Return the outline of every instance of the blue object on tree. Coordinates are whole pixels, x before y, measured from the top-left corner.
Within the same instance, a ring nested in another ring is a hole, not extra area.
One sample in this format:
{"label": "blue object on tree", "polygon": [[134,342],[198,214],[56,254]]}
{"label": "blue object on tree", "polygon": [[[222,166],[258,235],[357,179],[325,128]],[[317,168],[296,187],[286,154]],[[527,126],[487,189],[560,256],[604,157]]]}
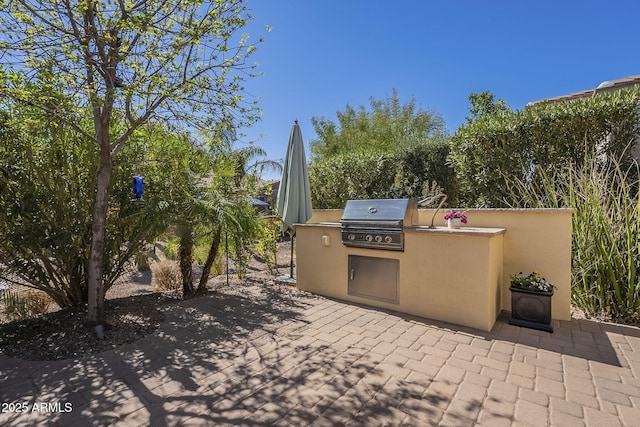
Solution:
{"label": "blue object on tree", "polygon": [[141,201],[142,199],[142,195],[144,191],[144,178],[140,176],[134,176],[133,179],[133,189],[135,194],[136,200],[137,201]]}

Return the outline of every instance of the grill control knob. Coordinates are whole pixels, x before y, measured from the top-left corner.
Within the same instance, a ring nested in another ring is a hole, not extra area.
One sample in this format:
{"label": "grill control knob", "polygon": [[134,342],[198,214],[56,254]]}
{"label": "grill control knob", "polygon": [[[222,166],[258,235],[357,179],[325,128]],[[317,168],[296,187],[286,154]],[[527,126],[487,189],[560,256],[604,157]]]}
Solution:
{"label": "grill control knob", "polygon": [[367,235],[366,234],[365,239],[367,242],[371,242],[373,240],[373,236],[369,234],[370,235]]}
{"label": "grill control knob", "polygon": [[356,236],[354,235],[356,234],[348,234],[347,238],[349,239],[347,240],[354,241]]}
{"label": "grill control knob", "polygon": [[382,236],[378,235],[376,236],[375,237],[375,241],[379,243],[382,242]]}
{"label": "grill control knob", "polygon": [[391,243],[393,239],[392,238],[391,236],[386,236],[384,239],[386,243]]}

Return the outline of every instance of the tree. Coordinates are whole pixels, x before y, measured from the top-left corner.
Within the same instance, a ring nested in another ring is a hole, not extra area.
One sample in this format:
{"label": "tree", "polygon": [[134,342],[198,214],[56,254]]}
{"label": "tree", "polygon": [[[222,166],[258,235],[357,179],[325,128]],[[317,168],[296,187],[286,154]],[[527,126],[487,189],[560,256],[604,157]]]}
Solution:
{"label": "tree", "polygon": [[[258,214],[251,203],[251,199],[258,189],[260,173],[266,168],[281,170],[281,165],[273,160],[258,159],[267,153],[259,147],[253,145],[234,150],[227,144],[226,149],[218,152],[216,156],[207,192],[202,200],[202,205],[206,213],[203,223],[209,226],[209,233],[211,237],[211,243],[199,282],[197,290],[201,292],[205,291],[213,263],[220,252],[219,248],[222,241],[222,232],[225,231],[226,247],[231,243],[235,249],[236,268],[243,263],[244,255],[251,250],[252,242],[259,237],[261,230]],[[228,238],[231,230],[231,239]]]}
{"label": "tree", "polygon": [[215,260],[218,255],[224,231],[227,247],[230,242],[235,251],[236,267],[242,263],[244,255],[251,250],[252,243],[259,236],[260,230],[259,216],[251,203],[252,196],[257,190],[258,179],[256,175],[249,173],[250,170],[261,170],[265,167],[280,167],[277,163],[267,160],[257,160],[252,163],[248,163],[266,153],[255,145],[233,150],[228,144],[221,144],[228,149],[218,151],[213,159],[211,168],[206,180],[206,187],[199,197],[193,200],[195,209],[200,213],[199,220],[200,225],[211,241],[196,292],[204,292]]}
{"label": "tree", "polygon": [[[401,197],[418,197],[435,181],[451,189],[456,186],[449,179],[452,175],[445,164],[448,147],[447,137],[443,119],[435,110],[426,111],[417,107],[415,99],[402,103],[395,88],[392,94],[381,101],[371,98],[369,108],[362,106],[355,109],[349,105],[342,111],[337,111],[338,123],[322,118],[313,118],[312,122],[319,139],[311,142],[310,181],[314,206],[329,208],[341,208],[347,199],[356,198]],[[429,159],[417,159],[422,155]]]}
{"label": "tree", "polygon": [[235,162],[229,157],[219,157],[216,161],[212,178],[206,195],[201,202],[207,214],[207,218],[204,222],[211,241],[198,286],[197,291],[201,292],[205,291],[213,264],[220,251],[224,231],[224,237],[227,246],[231,246],[236,264],[236,269],[241,268],[247,253],[251,251],[254,242],[259,237],[260,229],[259,216],[251,203],[251,196],[255,190],[248,182],[242,182],[240,187],[237,186],[237,172]]}
{"label": "tree", "polygon": [[505,112],[509,110],[504,100],[500,99],[496,102],[494,94],[487,90],[481,93],[470,93],[468,98],[471,105],[469,108],[470,117],[466,117],[467,123],[469,123],[480,117],[492,115]]}
{"label": "tree", "polygon": [[[31,107],[23,107],[0,115],[0,243],[0,277],[4,281],[25,285],[46,292],[61,308],[87,302],[88,292],[86,268],[88,261],[91,233],[91,213],[95,174],[95,145],[67,125],[57,123],[47,115]],[[169,190],[170,180],[154,180],[153,176],[168,176],[177,170],[164,162],[154,164],[140,160],[156,154],[154,143],[167,138],[167,133],[151,132],[149,126],[134,135],[114,166],[114,175],[106,225],[105,258],[103,269],[105,292],[130,266],[130,260],[164,228],[166,215],[162,199]],[[131,175],[151,172],[150,165],[155,169],[144,196],[145,203],[132,203]],[[83,116],[76,116],[77,122],[87,121]]]}
{"label": "tree", "polygon": [[396,89],[391,96],[381,100],[370,99],[370,109],[360,105],[357,110],[347,105],[344,111],[337,111],[338,123],[322,118],[312,118],[312,123],[319,139],[310,143],[312,161],[320,160],[337,154],[367,151],[380,151],[384,153],[392,153],[400,147],[412,141],[428,139],[435,136],[441,136],[445,134],[445,127],[443,119],[436,111],[426,111],[417,107],[414,98],[402,105]]}
{"label": "tree", "polygon": [[342,208],[346,200],[356,198],[406,197],[421,198],[435,185],[444,189],[450,197],[450,202],[455,204],[457,187],[454,170],[446,163],[449,150],[449,139],[446,133],[443,120],[437,112],[423,110],[417,107],[414,99],[402,104],[394,88],[392,96],[381,100],[370,99],[370,108],[361,105],[357,110],[347,105],[344,111],[338,111],[338,124],[329,120],[316,118],[312,119],[319,140],[311,142],[311,164],[309,169],[313,203],[315,207],[332,208]]}
{"label": "tree", "polygon": [[[0,71],[1,82],[6,76],[13,84],[0,86],[0,93],[18,103],[34,106],[72,127],[96,145],[96,162],[95,197],[92,215],[91,242],[88,272],[89,301],[88,320],[94,324],[102,323],[104,294],[103,275],[106,224],[114,161],[136,131],[150,121],[174,121],[196,129],[220,123],[233,127],[254,120],[254,104],[246,102],[242,95],[243,72],[254,68],[256,64],[247,64],[247,58],[257,46],[248,42],[248,36],[238,34],[250,18],[243,1],[153,0],[134,2],[85,0],[81,2],[57,0],[0,0],[0,24],[4,31],[0,38],[0,53],[4,66]],[[67,115],[72,106],[78,110],[88,106],[92,112],[92,128],[87,129]],[[45,82],[40,91],[30,89],[26,83],[35,76]],[[114,114],[117,110],[121,112],[127,123],[122,129],[114,127]],[[51,98],[51,88],[65,95],[62,100]]]}
{"label": "tree", "polygon": [[166,135],[158,134],[161,141],[162,150],[150,153],[155,156],[152,160],[165,169],[168,165],[171,172],[167,173],[159,168],[151,175],[171,183],[170,190],[165,193],[164,197],[167,207],[167,226],[173,225],[179,240],[179,262],[182,278],[183,296],[188,297],[194,294],[192,269],[193,261],[193,252],[196,235],[196,228],[199,222],[206,220],[206,214],[199,206],[209,184],[207,176],[211,171],[213,163],[210,152],[202,148],[198,148],[195,142],[184,135]]}

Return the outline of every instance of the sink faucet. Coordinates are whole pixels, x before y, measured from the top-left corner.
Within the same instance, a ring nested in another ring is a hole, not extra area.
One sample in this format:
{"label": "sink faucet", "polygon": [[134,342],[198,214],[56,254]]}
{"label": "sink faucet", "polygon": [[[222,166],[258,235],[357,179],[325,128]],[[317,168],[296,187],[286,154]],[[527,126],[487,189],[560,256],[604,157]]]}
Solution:
{"label": "sink faucet", "polygon": [[426,203],[430,203],[432,201],[437,198],[442,197],[442,199],[439,204],[432,218],[431,223],[429,227],[430,229],[434,229],[435,228],[434,223],[435,216],[436,216],[439,210],[440,210],[447,199],[447,195],[444,193],[439,193],[432,196],[428,197],[417,202],[418,206],[421,206]]}

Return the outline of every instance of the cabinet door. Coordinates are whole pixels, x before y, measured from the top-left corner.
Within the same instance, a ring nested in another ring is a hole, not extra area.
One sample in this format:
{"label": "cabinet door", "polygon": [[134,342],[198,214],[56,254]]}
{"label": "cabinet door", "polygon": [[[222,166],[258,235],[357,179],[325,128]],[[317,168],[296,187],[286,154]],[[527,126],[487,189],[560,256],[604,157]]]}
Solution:
{"label": "cabinet door", "polygon": [[399,303],[398,289],[399,271],[399,260],[394,259],[349,255],[348,270],[348,294],[388,302]]}

